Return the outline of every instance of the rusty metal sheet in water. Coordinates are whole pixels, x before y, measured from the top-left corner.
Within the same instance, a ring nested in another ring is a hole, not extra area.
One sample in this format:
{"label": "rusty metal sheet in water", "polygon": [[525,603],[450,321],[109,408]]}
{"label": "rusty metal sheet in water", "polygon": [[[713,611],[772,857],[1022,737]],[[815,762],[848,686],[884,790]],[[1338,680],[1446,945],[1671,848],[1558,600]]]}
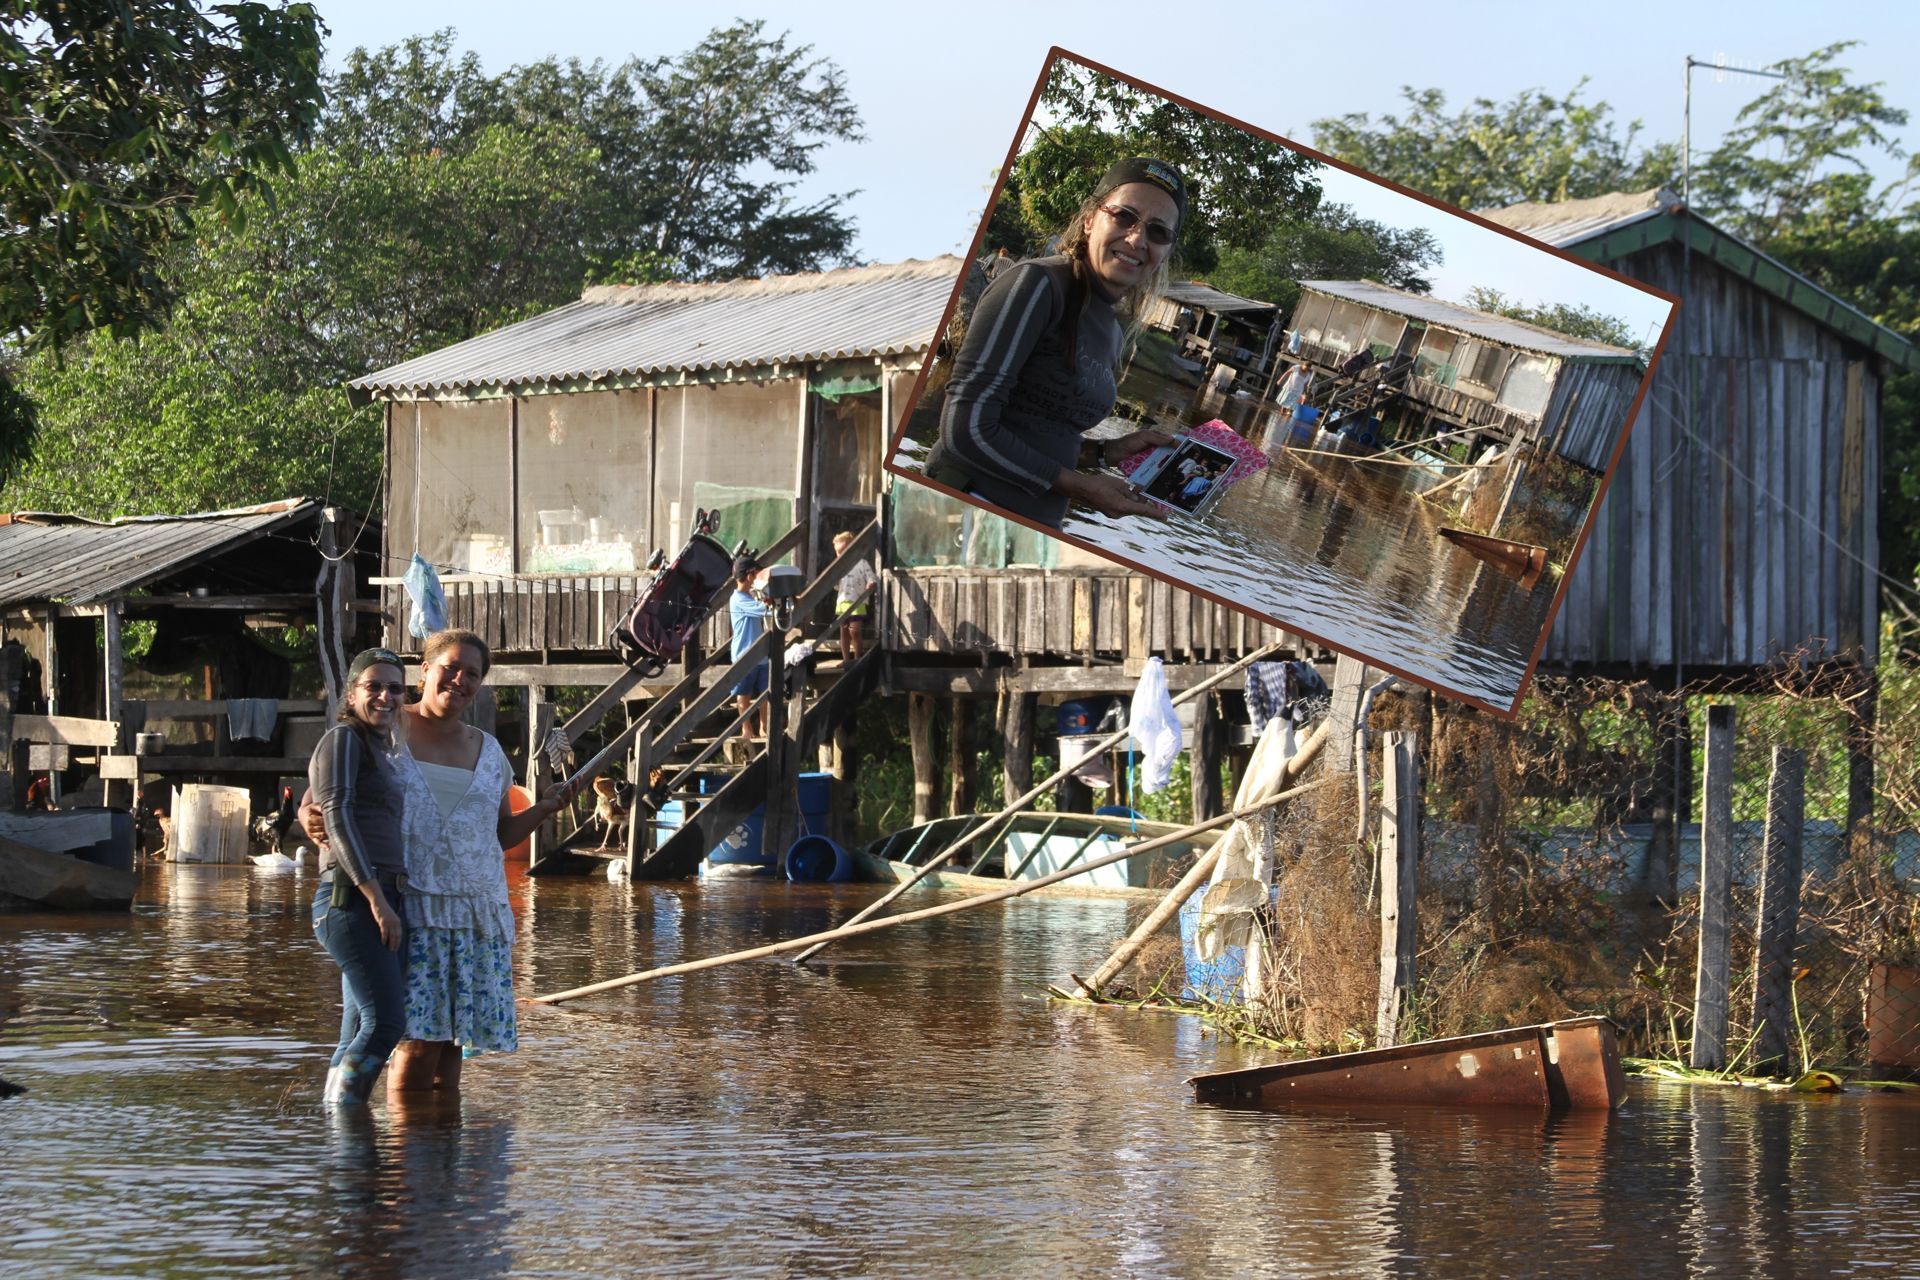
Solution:
{"label": "rusty metal sheet in water", "polygon": [[1328,1102],[1605,1108],[1616,1105],[1625,1093],[1610,1026],[1598,1018],[1506,1030],[1200,1076],[1191,1079],[1198,1101],[1269,1105]]}

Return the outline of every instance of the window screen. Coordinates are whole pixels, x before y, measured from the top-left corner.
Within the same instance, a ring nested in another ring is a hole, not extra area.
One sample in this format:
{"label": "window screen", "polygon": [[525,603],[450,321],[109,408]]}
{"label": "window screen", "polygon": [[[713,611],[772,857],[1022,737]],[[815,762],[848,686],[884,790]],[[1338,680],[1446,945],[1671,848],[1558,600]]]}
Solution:
{"label": "window screen", "polygon": [[412,483],[405,482],[396,469],[395,502],[412,504],[415,546],[394,545],[394,553],[402,559],[416,552],[430,562],[460,571],[507,574],[513,571],[511,551],[509,449],[510,401],[503,399],[418,403],[417,427],[404,410],[397,415],[396,432],[415,430],[415,452]]}
{"label": "window screen", "polygon": [[1332,301],[1324,295],[1314,294],[1304,294],[1298,306],[1293,321],[1293,328],[1304,341],[1321,344],[1324,340],[1324,329],[1332,308]]}
{"label": "window screen", "polygon": [[652,544],[674,550],[685,540],[697,509],[719,510],[723,516],[718,537],[730,546],[743,537],[757,547],[778,538],[793,524],[798,478],[800,421],[806,384],[796,379],[658,389]]}
{"label": "window screen", "polygon": [[534,396],[519,402],[520,534],[523,572],[617,573],[634,571],[649,553],[648,505],[650,482],[648,393],[645,389]]}
{"label": "window screen", "polygon": [[896,481],[888,490],[892,547],[888,564],[915,567],[958,565],[985,568],[1017,566],[1051,567],[1056,563],[1058,544],[1054,538],[956,500],[926,486],[910,481]]}
{"label": "window screen", "polygon": [[1545,357],[1521,355],[1514,360],[1496,399],[1498,405],[1526,417],[1539,418],[1544,412],[1549,396],[1555,362]]}

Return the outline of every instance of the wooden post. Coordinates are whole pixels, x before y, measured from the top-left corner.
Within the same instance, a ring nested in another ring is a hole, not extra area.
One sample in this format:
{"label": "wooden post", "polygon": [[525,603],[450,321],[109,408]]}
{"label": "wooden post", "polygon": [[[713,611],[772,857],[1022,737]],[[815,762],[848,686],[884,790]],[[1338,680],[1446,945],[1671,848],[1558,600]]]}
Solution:
{"label": "wooden post", "polygon": [[1804,807],[1805,751],[1799,748],[1780,746],[1774,747],[1763,850],[1760,899],[1756,924],[1758,951],[1753,984],[1753,1023],[1756,1031],[1755,1052],[1758,1063],[1784,1065],[1791,1060],[1792,1028],[1791,992],[1800,901]]}
{"label": "wooden post", "polygon": [[[523,784],[537,803],[545,790],[544,743],[554,727],[555,707],[547,698],[546,686],[533,684],[526,687],[526,715],[528,730],[527,756]],[[528,835],[529,866],[537,865],[541,860],[550,832],[545,823]]]}
{"label": "wooden post", "polygon": [[1193,817],[1197,822],[1213,817],[1222,812],[1223,798],[1220,771],[1225,741],[1225,732],[1218,706],[1217,695],[1208,694],[1195,701],[1194,731],[1190,757],[1191,796]]}
{"label": "wooden post", "polygon": [[933,740],[934,700],[929,694],[909,693],[908,698],[908,725],[914,777],[912,821],[916,825],[929,821],[937,816],[935,791],[937,772]]}
{"label": "wooden post", "polygon": [[[53,716],[60,715],[59,647],[56,636],[57,622],[54,610],[50,607],[45,616],[43,659],[43,681],[45,692],[46,715]],[[48,776],[50,802],[57,806],[61,796],[61,771],[52,765],[57,753],[57,745],[49,743]]]}
{"label": "wooden post", "polygon": [[630,775],[633,799],[629,807],[625,837],[625,858],[629,876],[645,855],[653,851],[652,810],[643,802],[650,789],[649,777],[652,766],[653,733],[650,726],[642,725],[635,737]]}
{"label": "wooden post", "polygon": [[948,813],[957,815],[970,813],[974,810],[977,791],[977,757],[973,747],[972,718],[973,702],[963,694],[950,698],[949,753],[949,786]]}
{"label": "wooden post", "polygon": [[1032,785],[1033,742],[1036,699],[1033,694],[1016,692],[1003,688],[999,696],[1000,735],[1003,746],[1002,781],[1003,800],[1025,793]]}
{"label": "wooden post", "polygon": [[859,759],[855,726],[849,719],[835,727],[831,741],[834,783],[831,800],[830,837],[843,846],[851,846],[854,841],[857,818],[857,789],[859,773]]}
{"label": "wooden post", "polygon": [[1419,844],[1420,766],[1417,733],[1392,731],[1384,734],[1382,812],[1379,852],[1380,908],[1380,970],[1376,1025],[1376,1048],[1395,1046],[1415,975],[1415,890]]}
{"label": "wooden post", "polygon": [[[105,603],[101,620],[103,664],[103,719],[122,724],[119,741],[113,749],[117,752],[129,751],[132,744],[126,733],[124,723],[122,625],[123,601],[114,597]],[[117,807],[119,783],[109,778],[103,782],[102,803],[107,807]],[[131,809],[138,779],[128,783],[126,808]]]}
{"label": "wooden post", "polygon": [[1326,768],[1331,772],[1350,773],[1354,768],[1354,739],[1360,699],[1371,682],[1369,669],[1363,662],[1343,654],[1337,659],[1328,717],[1329,733],[1324,755]]}
{"label": "wooden post", "polygon": [[1848,798],[1846,820],[1847,851],[1850,857],[1863,858],[1872,853],[1875,788],[1874,744],[1876,733],[1879,682],[1877,669],[1865,666],[1856,678],[1864,685],[1863,693],[1849,701],[1846,740],[1848,760]]}
{"label": "wooden post", "polygon": [[1656,695],[1648,709],[1654,741],[1650,814],[1652,825],[1644,881],[1645,892],[1652,902],[1667,908],[1678,900],[1679,834],[1685,815],[1691,811],[1691,745],[1684,694]]}
{"label": "wooden post", "polygon": [[321,511],[318,531],[321,565],[315,584],[316,643],[323,682],[329,703],[329,719],[338,708],[344,693],[345,676],[348,660],[345,649],[346,637],[353,627],[347,611],[346,588],[353,576],[352,561],[343,556],[339,544],[339,510],[328,506]]}
{"label": "wooden post", "polygon": [[790,707],[784,693],[783,644],[775,643],[769,659],[769,684],[766,701],[766,794],[762,832],[762,852],[775,858],[775,872],[783,872],[785,852],[796,837],[798,810],[798,747],[790,733]]}
{"label": "wooden post", "polygon": [[1735,725],[1732,705],[1709,706],[1702,816],[1699,931],[1693,1034],[1690,1061],[1693,1068],[1718,1071],[1726,1068],[1730,952],[1732,788]]}

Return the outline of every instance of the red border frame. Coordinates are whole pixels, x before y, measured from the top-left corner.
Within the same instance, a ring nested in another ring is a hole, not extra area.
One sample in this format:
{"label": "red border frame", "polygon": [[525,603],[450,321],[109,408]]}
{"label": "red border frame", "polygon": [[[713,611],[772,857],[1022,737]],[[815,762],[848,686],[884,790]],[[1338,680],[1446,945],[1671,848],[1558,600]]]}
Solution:
{"label": "red border frame", "polygon": [[1054,45],[1047,54],[935,332],[933,346],[946,331],[967,278],[966,264],[976,259],[1042,92],[1057,63],[1068,61],[1164,99],[1462,219],[1668,302],[1672,307],[1598,485],[1510,707],[1502,707],[1403,670],[1388,662],[1328,641],[1293,624],[1121,557],[1105,549],[969,496],[894,462],[932,367],[932,346],[901,409],[882,464],[886,471],[1079,548],[1129,570],[1143,574],[1428,689],[1477,708],[1503,720],[1514,720],[1526,697],[1570,584],[1669,340],[1674,332],[1682,300],[1677,296],[1405,186]]}

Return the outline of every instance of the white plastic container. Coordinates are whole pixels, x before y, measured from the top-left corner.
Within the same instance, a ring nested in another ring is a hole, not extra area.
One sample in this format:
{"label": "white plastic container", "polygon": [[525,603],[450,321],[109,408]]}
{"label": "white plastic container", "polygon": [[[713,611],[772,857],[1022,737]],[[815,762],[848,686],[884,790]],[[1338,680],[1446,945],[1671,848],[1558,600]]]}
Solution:
{"label": "white plastic container", "polygon": [[175,791],[172,832],[173,844],[170,856],[175,862],[238,863],[246,861],[251,853],[249,833],[250,795],[246,788],[206,784],[186,784]]}

